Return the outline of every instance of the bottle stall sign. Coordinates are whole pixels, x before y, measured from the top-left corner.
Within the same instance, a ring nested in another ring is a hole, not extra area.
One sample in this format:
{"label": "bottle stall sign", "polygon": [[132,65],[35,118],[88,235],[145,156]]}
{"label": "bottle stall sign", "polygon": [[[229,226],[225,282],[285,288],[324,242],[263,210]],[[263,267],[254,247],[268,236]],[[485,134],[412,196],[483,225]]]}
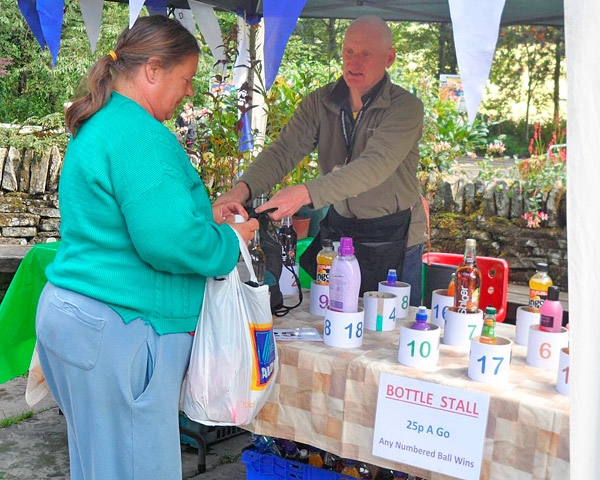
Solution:
{"label": "bottle stall sign", "polygon": [[489,405],[489,395],[384,373],[380,377],[373,441],[373,455],[394,461],[467,480],[478,480],[480,476]]}

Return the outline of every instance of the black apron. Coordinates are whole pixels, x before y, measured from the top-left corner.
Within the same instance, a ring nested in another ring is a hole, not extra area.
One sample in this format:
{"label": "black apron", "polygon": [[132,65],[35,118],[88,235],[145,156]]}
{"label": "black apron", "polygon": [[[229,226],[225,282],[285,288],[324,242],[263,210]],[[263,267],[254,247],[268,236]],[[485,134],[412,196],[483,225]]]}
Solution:
{"label": "black apron", "polygon": [[338,241],[342,237],[352,237],[356,255],[361,271],[361,284],[360,295],[367,291],[378,291],[378,282],[386,280],[388,269],[393,268],[397,270],[399,280],[401,275],[411,216],[411,208],[396,213],[373,219],[359,219],[347,218],[339,215],[332,206],[326,216],[320,223],[320,231],[299,259],[300,265],[312,278],[316,278],[316,257],[321,248],[321,239],[329,238],[333,241]]}

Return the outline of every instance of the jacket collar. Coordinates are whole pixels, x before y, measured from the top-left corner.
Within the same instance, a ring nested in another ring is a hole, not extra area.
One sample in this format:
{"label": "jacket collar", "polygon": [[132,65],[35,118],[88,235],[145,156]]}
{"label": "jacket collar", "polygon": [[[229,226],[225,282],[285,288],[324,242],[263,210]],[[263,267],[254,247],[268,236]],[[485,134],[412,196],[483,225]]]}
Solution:
{"label": "jacket collar", "polygon": [[[336,110],[340,108],[344,108],[350,111],[349,100],[349,89],[342,75],[335,83],[334,83],[328,96],[328,101],[330,108]],[[383,100],[388,101],[390,95],[386,95],[384,87],[391,83],[387,71],[382,79],[370,91],[361,97],[363,105],[366,104],[370,98],[373,106],[378,96]],[[381,107],[385,105],[377,105]]]}

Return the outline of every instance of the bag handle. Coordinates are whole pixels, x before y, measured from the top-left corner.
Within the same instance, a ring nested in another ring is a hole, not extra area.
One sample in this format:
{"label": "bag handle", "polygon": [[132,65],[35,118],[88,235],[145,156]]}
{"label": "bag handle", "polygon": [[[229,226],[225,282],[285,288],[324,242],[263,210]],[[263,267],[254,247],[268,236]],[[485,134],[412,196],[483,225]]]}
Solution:
{"label": "bag handle", "polygon": [[247,269],[250,274],[250,281],[256,284],[258,284],[257,278],[252,265],[252,261],[250,255],[247,244],[246,243],[241,236],[236,230],[232,228],[238,239],[240,252],[242,256]]}

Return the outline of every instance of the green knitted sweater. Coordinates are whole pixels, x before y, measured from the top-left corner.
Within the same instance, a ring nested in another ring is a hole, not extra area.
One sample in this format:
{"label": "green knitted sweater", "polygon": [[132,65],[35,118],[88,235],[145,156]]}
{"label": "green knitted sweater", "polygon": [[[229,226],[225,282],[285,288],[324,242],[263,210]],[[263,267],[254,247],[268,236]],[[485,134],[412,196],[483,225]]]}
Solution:
{"label": "green knitted sweater", "polygon": [[206,277],[226,275],[236,266],[239,254],[238,240],[231,226],[214,224],[210,201],[203,183],[173,134],[138,104],[114,91],[106,106],[86,121],[68,145],[59,185],[62,241],[55,260],[46,270],[47,279],[55,285],[101,301],[112,307],[127,323],[139,317],[152,325],[159,334],[194,331],[202,304]]}

